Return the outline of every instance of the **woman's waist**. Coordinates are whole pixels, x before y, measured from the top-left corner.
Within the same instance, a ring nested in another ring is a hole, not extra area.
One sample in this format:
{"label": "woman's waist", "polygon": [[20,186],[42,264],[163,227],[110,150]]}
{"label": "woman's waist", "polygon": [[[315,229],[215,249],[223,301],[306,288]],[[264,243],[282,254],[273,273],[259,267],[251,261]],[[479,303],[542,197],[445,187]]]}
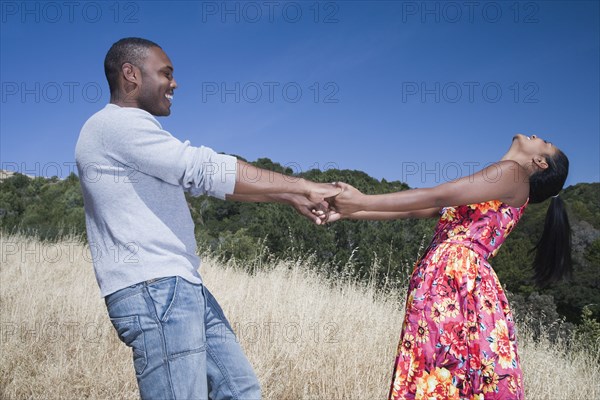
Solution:
{"label": "woman's waist", "polygon": [[435,238],[432,242],[429,247],[432,248],[438,248],[444,246],[458,246],[466,248],[482,256],[487,259],[493,253],[495,249],[489,247],[482,243],[478,241],[467,238]]}

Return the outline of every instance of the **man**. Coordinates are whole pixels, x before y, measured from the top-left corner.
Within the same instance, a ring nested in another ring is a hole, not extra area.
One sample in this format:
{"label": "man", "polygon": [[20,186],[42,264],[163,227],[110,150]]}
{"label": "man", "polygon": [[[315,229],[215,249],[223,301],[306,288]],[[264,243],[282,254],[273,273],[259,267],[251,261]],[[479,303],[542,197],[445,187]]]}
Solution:
{"label": "man", "polygon": [[76,157],[84,198],[87,230],[96,276],[112,322],[121,340],[132,349],[134,366],[141,397],[151,399],[260,399],[260,389],[257,379],[216,300],[204,286],[197,271],[200,261],[196,254],[194,227],[184,194],[200,195],[205,194],[224,199],[246,201],[275,201],[288,203],[319,225],[320,220],[312,211],[325,204],[324,199],[339,193],[338,187],[288,177],[260,169],[227,155],[218,154],[209,148],[191,146],[188,141],[181,142],[163,129],[154,116],[168,116],[177,84],[173,76],[173,66],[168,57],[156,43],[141,38],[125,38],[115,43],[107,53],[104,66],[111,93],[110,104],[92,116],[83,126],[76,148]]}

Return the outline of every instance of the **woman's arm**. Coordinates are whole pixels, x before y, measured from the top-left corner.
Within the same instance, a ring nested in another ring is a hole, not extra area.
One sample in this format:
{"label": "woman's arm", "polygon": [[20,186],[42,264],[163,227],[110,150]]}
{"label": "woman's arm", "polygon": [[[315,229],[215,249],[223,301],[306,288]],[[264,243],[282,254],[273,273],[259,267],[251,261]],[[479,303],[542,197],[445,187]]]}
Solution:
{"label": "woman's arm", "polygon": [[364,220],[391,220],[400,219],[423,218],[434,218],[439,217],[441,208],[430,208],[426,209],[403,212],[389,212],[367,211],[359,211],[349,215],[343,215],[334,211],[329,212],[327,223],[334,222],[341,219]]}
{"label": "woman's arm", "polygon": [[527,199],[529,191],[528,176],[523,168],[517,163],[513,161],[502,161],[486,168],[472,175],[431,188],[408,190],[394,193],[375,195],[366,195],[349,185],[339,184],[344,192],[329,201],[341,215],[350,215],[360,211],[393,212],[404,212],[476,203],[493,200],[499,200],[513,206],[522,206]]}
{"label": "woman's arm", "polygon": [[366,211],[360,211],[349,216],[348,219],[365,220],[387,220],[404,219],[427,218],[432,218],[439,217],[441,208],[433,207],[435,208],[430,208],[410,211],[402,212],[388,212]]}

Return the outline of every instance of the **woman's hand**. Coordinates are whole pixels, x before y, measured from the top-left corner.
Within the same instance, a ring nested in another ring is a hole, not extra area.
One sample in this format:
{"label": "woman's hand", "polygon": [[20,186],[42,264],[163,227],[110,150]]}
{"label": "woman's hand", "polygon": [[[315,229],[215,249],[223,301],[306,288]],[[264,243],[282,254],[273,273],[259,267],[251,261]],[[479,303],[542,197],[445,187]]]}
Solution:
{"label": "woman's hand", "polygon": [[[336,186],[340,188],[341,192],[335,196],[326,199],[330,206],[330,211],[341,214],[340,219],[348,216],[363,209],[362,207],[365,201],[366,196],[354,187],[346,183],[341,182],[337,182]],[[334,216],[331,214],[330,218]]]}
{"label": "woman's hand", "polygon": [[312,215],[320,220],[316,224],[324,224],[334,222],[343,219],[352,218],[360,209],[361,197],[365,197],[359,190],[348,184],[341,182],[330,184],[337,189],[337,194],[325,198],[326,207],[313,208]]}
{"label": "woman's hand", "polygon": [[310,201],[317,203],[322,203],[328,198],[333,198],[342,192],[341,188],[335,184],[331,183],[320,183],[314,182],[307,180],[303,180],[308,188],[305,194],[306,198]]}

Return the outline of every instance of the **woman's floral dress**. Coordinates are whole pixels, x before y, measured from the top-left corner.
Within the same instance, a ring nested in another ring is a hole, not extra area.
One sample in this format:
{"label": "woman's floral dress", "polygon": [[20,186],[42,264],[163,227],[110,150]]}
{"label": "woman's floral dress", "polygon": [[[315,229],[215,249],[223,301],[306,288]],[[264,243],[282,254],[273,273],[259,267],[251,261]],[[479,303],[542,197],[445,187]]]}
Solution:
{"label": "woman's floral dress", "polygon": [[443,208],[432,243],[417,263],[410,282],[406,310],[390,392],[389,399],[523,399],[522,374],[518,355],[513,318],[504,292],[495,273],[488,262],[520,219],[526,205],[519,208],[508,206],[498,200],[478,204]]}

